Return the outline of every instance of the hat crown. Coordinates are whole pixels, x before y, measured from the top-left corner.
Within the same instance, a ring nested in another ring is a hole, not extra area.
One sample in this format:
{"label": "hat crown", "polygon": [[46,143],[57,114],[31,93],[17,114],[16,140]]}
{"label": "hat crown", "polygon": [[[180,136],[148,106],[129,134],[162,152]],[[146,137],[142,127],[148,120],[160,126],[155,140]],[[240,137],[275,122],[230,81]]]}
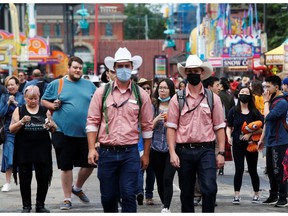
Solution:
{"label": "hat crown", "polygon": [[132,57],[131,53],[129,51],[126,47],[122,48],[120,47],[116,52],[114,58],[116,62],[119,60],[124,60],[128,59],[126,60],[131,61]]}
{"label": "hat crown", "polygon": [[196,55],[190,55],[186,61],[186,63],[185,67],[197,67],[199,66],[200,68],[203,63],[201,59]]}

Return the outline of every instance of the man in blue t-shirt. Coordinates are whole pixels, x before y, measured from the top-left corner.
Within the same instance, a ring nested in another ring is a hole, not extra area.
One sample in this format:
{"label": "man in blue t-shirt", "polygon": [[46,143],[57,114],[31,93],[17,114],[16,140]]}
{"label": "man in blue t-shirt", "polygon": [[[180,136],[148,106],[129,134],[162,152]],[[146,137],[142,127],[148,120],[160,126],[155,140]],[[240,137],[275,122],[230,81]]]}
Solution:
{"label": "man in blue t-shirt", "polygon": [[[88,145],[85,127],[90,101],[96,89],[95,85],[88,80],[81,78],[83,74],[83,61],[78,57],[73,56],[69,59],[68,66],[68,75],[63,78],[63,82],[59,80],[52,81],[47,87],[41,101],[43,105],[53,112],[53,119],[57,125],[57,131],[52,134],[52,142],[55,149],[58,169],[61,169],[62,174],[61,175],[62,187],[64,194],[64,200],[60,207],[61,210],[67,210],[72,207],[71,198],[72,193],[79,197],[84,202],[89,202],[89,200],[82,190],[82,186],[91,174],[94,167],[88,164]],[[81,167],[78,173],[78,177],[74,186],[73,185],[73,167]]]}

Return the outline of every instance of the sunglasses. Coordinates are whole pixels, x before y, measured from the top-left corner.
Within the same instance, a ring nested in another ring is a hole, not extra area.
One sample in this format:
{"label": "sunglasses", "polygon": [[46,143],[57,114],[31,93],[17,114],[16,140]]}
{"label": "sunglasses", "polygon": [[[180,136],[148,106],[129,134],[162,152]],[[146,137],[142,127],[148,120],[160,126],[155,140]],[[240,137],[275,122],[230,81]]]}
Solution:
{"label": "sunglasses", "polygon": [[150,90],[150,87],[141,87],[145,90]]}

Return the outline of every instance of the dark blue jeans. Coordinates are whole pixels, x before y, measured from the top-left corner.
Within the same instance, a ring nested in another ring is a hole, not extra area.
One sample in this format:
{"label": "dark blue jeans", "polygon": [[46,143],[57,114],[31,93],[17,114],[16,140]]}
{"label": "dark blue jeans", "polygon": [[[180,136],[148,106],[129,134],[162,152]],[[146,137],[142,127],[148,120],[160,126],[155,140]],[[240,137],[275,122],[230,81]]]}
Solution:
{"label": "dark blue jeans", "polygon": [[114,150],[108,149],[101,147],[99,149],[98,172],[98,178],[100,182],[101,203],[105,212],[118,212],[118,204],[119,196],[122,200],[122,212],[137,212],[136,197],[135,195],[137,190],[138,178],[140,166],[140,158],[138,150],[137,144],[120,150]]}
{"label": "dark blue jeans", "polygon": [[194,205],[194,190],[196,178],[196,173],[197,173],[200,189],[202,193],[202,212],[214,212],[217,191],[216,174],[216,165],[215,150],[202,147],[192,148],[183,148],[176,145],[176,152],[180,160],[180,167],[178,170],[179,181],[179,185],[181,192],[180,198],[181,200],[181,212],[195,212]]}
{"label": "dark blue jeans", "polygon": [[144,172],[145,172],[146,172],[145,187],[145,198],[147,199],[151,199],[153,198],[153,194],[155,179],[155,175],[153,169],[151,165],[151,159],[149,163],[149,164],[146,170],[144,171],[143,171],[140,167],[138,178],[138,185],[136,195],[139,194],[143,194],[144,196],[144,188],[143,190],[144,182]]}

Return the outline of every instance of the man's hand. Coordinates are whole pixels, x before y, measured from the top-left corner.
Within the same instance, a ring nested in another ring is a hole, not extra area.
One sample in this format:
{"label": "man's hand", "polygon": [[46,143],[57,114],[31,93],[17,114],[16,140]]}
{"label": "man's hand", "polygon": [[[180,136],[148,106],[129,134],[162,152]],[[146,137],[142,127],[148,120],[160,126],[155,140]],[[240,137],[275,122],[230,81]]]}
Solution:
{"label": "man's hand", "polygon": [[141,168],[142,170],[146,170],[149,164],[149,156],[144,155],[140,158],[141,162]]}
{"label": "man's hand", "polygon": [[97,149],[89,149],[88,158],[88,163],[91,165],[95,165],[96,167],[97,163],[98,159],[99,159],[99,155],[97,151],[95,150]]}
{"label": "man's hand", "polygon": [[217,169],[219,169],[223,167],[225,163],[225,159],[224,156],[220,155],[219,153],[216,158],[216,163]]}
{"label": "man's hand", "polygon": [[180,168],[180,161],[178,155],[175,153],[171,154],[173,155],[170,154],[170,162],[172,166],[176,168]]}

